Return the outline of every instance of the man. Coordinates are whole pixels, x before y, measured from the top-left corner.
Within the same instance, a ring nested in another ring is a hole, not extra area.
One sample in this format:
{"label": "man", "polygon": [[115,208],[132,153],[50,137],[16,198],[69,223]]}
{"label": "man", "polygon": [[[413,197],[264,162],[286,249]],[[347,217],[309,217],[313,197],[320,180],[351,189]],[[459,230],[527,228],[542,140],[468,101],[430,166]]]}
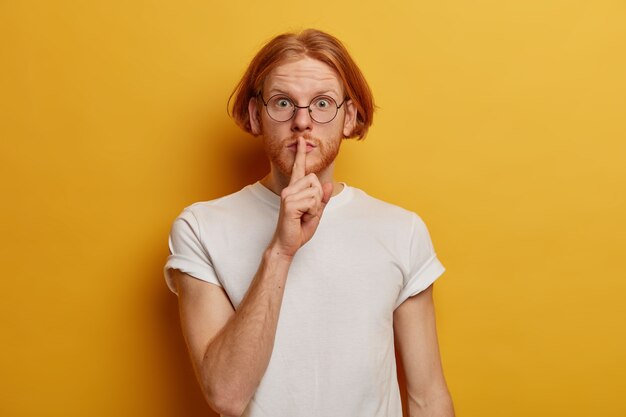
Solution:
{"label": "man", "polygon": [[171,254],[165,268],[168,285],[179,297],[182,327],[195,370],[208,404],[223,416],[272,417],[401,417],[402,413],[396,371],[395,348],[404,362],[410,415],[448,417],[454,414],[439,359],[431,284],[444,270],[434,253],[426,227],[417,215],[373,198],[333,178],[333,163],[343,138],[364,137],[372,120],[373,102],[367,82],[338,39],[315,29],[295,34],[284,34],[273,39],[256,55],[234,93],[233,117],[244,130],[261,138],[272,169],[266,177],[236,193],[212,201],[192,204],[175,220],[170,237]]}

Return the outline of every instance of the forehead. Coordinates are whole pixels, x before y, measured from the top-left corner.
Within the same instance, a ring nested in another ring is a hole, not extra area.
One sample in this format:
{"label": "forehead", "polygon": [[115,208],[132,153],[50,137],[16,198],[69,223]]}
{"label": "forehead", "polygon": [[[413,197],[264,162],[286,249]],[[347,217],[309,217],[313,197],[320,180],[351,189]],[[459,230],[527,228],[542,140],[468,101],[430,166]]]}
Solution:
{"label": "forehead", "polygon": [[279,92],[292,94],[293,96],[332,92],[340,96],[343,90],[342,84],[336,71],[326,64],[318,60],[308,57],[304,57],[296,60],[288,61],[274,68],[268,75],[265,80],[263,89],[269,94]]}

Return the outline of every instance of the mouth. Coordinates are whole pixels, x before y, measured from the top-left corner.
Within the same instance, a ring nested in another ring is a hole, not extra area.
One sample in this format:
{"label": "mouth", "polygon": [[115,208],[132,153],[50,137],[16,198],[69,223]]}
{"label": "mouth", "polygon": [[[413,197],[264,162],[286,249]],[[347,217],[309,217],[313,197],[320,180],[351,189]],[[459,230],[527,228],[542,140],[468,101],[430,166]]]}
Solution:
{"label": "mouth", "polygon": [[[313,141],[306,140],[306,153],[310,152],[317,147]],[[295,153],[297,150],[298,143],[299,142],[295,141],[291,142],[286,145],[286,148]]]}

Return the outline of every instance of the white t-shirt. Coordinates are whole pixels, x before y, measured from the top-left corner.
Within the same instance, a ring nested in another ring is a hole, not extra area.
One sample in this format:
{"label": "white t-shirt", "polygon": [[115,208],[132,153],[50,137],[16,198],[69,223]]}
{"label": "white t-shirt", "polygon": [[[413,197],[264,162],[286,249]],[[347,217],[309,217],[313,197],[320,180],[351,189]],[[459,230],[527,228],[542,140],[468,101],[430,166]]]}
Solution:
{"label": "white t-shirt", "polygon": [[[289,271],[272,354],[266,373],[243,415],[249,417],[402,417],[402,412],[396,370],[393,330],[393,311],[407,298],[424,290],[443,273],[444,268],[435,255],[426,226],[416,214],[368,196],[361,190],[345,185],[343,190],[329,201],[314,236],[296,254]],[[223,287],[235,309],[239,306],[258,268],[263,253],[275,231],[280,204],[279,197],[258,182],[235,193],[212,201],[196,203],[185,209],[174,222],[170,237],[170,255],[165,266],[165,275],[169,288],[176,292],[168,270],[178,269],[198,279]]]}

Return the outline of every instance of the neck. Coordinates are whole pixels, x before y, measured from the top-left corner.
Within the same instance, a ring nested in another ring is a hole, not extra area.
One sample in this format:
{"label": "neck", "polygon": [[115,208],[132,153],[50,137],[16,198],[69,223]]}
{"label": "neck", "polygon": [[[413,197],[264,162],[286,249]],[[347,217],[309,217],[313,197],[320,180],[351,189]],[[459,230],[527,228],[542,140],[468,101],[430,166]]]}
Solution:
{"label": "neck", "polygon": [[[272,163],[271,166],[271,170],[265,177],[260,180],[260,183],[273,192],[278,195],[280,195],[283,189],[289,185],[290,177],[281,173]],[[333,172],[334,168],[334,163],[321,172],[316,174],[321,184],[332,182],[333,186],[333,191],[332,196],[337,195],[343,188],[344,185],[334,180]]]}

